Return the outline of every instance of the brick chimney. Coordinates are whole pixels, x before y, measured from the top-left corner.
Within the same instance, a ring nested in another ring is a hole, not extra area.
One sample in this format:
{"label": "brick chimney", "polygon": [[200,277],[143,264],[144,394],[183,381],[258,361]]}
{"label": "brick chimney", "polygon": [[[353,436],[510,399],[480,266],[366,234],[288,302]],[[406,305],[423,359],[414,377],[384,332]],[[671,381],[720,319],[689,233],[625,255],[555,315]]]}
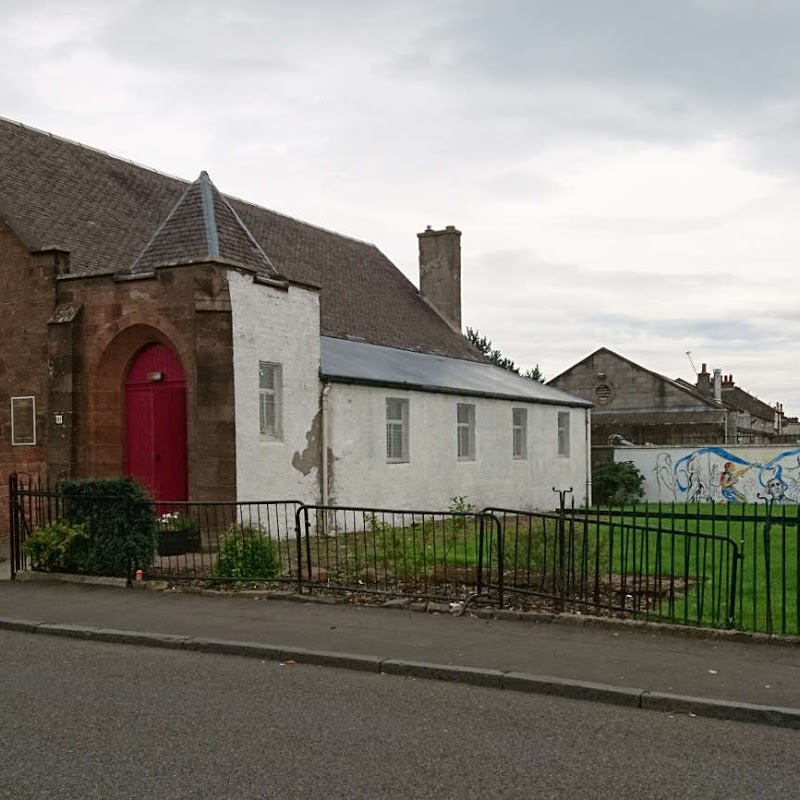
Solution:
{"label": "brick chimney", "polygon": [[710,374],[707,369],[707,364],[703,362],[701,372],[698,373],[696,386],[699,393],[705,396],[711,396],[712,391],[711,387]]}
{"label": "brick chimney", "polygon": [[450,224],[443,230],[435,231],[429,225],[423,233],[418,233],[419,247],[420,294],[448,323],[457,332],[461,333],[461,253],[460,242],[461,232]]}

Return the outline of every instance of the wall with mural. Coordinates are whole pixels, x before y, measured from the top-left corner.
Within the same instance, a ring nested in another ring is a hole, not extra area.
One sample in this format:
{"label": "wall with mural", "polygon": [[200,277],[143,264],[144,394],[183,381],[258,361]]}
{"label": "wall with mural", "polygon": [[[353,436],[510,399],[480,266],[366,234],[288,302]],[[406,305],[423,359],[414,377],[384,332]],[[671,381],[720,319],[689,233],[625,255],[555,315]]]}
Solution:
{"label": "wall with mural", "polygon": [[645,476],[645,500],[653,502],[709,502],[741,504],[770,498],[777,503],[800,503],[800,446],[783,446],[775,447],[736,445],[727,446],[714,445],[698,448],[676,447],[637,447],[615,448],[614,461],[632,461]]}

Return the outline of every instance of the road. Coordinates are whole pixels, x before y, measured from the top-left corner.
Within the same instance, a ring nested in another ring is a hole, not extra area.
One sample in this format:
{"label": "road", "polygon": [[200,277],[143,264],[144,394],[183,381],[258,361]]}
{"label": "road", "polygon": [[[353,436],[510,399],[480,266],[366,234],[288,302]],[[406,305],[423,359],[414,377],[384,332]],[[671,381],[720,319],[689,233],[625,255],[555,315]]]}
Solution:
{"label": "road", "polygon": [[0,631],[0,798],[76,800],[126,798],[305,798],[460,798],[700,798],[704,800],[800,796],[796,762],[800,733],[784,729],[665,714],[460,685],[257,660],[89,642]]}

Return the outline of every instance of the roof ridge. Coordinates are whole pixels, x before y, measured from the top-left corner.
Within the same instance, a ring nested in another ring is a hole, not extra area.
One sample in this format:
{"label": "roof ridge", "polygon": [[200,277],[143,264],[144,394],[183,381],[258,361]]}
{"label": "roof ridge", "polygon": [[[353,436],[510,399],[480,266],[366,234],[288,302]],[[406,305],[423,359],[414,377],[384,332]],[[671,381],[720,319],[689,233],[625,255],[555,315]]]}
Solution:
{"label": "roof ridge", "polygon": [[[146,165],[136,161],[58,134],[5,117],[0,114],[0,121],[80,148],[106,157],[113,160],[122,162],[156,175],[176,181],[191,187],[193,181]],[[311,228],[360,244],[370,246],[381,251],[375,243],[346,234],[287,214],[232,194],[223,194],[226,200],[238,202],[250,207],[255,208]]]}
{"label": "roof ridge", "polygon": [[[195,181],[188,186],[129,268],[129,272],[136,272],[142,262],[153,261],[151,267],[163,266],[163,255],[156,255],[174,233],[172,223],[183,213],[182,224],[186,224],[185,214],[195,219],[199,225],[190,243],[184,242],[188,247],[175,257],[206,258],[210,261],[221,261],[235,263],[245,268],[264,273],[273,279],[282,277],[248,227],[212,181],[207,171],[203,170]],[[231,236],[240,242],[244,241],[246,250],[238,252]]]}
{"label": "roof ridge", "polygon": [[190,184],[192,182],[173,174],[159,170],[136,161],[132,159],[117,155],[110,152],[39,128],[0,115],[0,123],[7,123],[15,126],[80,148],[106,157],[113,160],[122,162],[156,175],[183,183]]}

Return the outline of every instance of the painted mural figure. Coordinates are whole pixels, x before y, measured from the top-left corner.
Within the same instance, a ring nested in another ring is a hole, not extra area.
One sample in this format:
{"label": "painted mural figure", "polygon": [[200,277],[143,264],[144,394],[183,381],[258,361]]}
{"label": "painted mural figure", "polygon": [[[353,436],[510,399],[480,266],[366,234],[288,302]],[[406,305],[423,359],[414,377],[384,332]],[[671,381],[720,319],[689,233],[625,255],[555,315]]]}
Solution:
{"label": "painted mural figure", "polygon": [[767,480],[767,492],[770,498],[774,501],[780,503],[784,502],[785,498],[785,487],[782,480],[777,476]]}
{"label": "painted mural figure", "polygon": [[677,489],[673,473],[672,457],[667,453],[660,453],[657,458],[655,470],[659,491],[660,499],[665,492],[671,501],[675,502],[677,494]]}
{"label": "painted mural figure", "polygon": [[747,498],[739,491],[735,487],[739,477],[747,471],[749,467],[745,466],[737,468],[729,461],[724,464],[720,479],[720,484],[722,488],[722,496],[730,503],[747,503]]}
{"label": "painted mural figure", "polygon": [[[744,504],[767,498],[776,503],[800,503],[800,447],[769,453],[767,458],[763,459],[763,448],[758,449],[762,459],[749,459],[750,452],[746,450],[738,453],[719,446],[709,446],[690,451],[675,461],[673,467],[670,453],[657,454],[654,472],[660,498],[672,490],[675,496],[683,495],[686,502],[710,502],[722,500],[726,502]],[[671,466],[672,472],[671,482],[669,472]]]}
{"label": "painted mural figure", "polygon": [[701,464],[697,453],[693,453],[686,463],[686,470],[688,477],[687,502],[699,502],[709,500],[710,498],[707,488],[701,477]]}

